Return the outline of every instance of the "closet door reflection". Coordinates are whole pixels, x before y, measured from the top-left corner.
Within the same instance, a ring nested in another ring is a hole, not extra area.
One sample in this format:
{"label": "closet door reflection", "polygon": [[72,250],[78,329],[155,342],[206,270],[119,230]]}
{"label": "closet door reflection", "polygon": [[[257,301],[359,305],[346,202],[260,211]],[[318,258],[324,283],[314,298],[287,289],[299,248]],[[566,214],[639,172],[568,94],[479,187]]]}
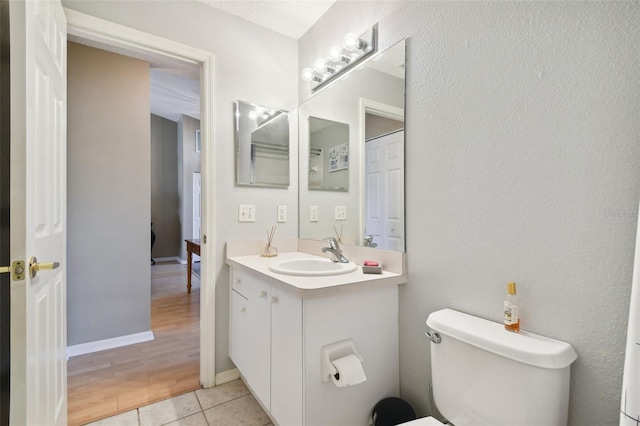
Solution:
{"label": "closet door reflection", "polygon": [[364,240],[366,245],[387,250],[404,251],[404,130],[369,140],[365,142],[365,235]]}

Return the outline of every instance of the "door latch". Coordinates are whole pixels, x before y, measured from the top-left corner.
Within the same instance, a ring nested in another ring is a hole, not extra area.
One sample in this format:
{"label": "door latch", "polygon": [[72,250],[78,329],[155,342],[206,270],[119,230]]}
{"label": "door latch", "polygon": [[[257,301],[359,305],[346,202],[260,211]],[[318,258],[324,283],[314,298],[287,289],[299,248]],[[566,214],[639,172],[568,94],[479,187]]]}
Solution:
{"label": "door latch", "polygon": [[12,281],[21,281],[25,279],[25,261],[14,261],[11,266],[0,267],[0,273],[12,273]]}

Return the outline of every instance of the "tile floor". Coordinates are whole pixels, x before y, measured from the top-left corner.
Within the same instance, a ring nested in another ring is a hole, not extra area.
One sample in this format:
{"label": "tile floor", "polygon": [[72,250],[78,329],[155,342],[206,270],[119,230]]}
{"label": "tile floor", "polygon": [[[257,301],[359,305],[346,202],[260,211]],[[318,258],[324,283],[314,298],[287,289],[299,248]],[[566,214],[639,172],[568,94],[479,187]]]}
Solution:
{"label": "tile floor", "polygon": [[163,425],[180,426],[272,426],[271,421],[240,379],[209,389],[199,389],[195,391],[149,405],[92,423],[91,426],[159,426]]}

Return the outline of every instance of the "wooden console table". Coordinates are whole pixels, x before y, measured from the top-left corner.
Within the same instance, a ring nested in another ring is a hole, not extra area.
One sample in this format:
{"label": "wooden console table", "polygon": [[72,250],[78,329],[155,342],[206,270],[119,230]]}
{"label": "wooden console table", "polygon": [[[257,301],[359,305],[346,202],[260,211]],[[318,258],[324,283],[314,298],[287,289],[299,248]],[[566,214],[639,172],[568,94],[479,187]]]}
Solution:
{"label": "wooden console table", "polygon": [[186,244],[187,256],[187,287],[188,293],[191,293],[192,265],[192,260],[193,254],[200,256],[200,239],[195,239],[189,240],[185,240]]}

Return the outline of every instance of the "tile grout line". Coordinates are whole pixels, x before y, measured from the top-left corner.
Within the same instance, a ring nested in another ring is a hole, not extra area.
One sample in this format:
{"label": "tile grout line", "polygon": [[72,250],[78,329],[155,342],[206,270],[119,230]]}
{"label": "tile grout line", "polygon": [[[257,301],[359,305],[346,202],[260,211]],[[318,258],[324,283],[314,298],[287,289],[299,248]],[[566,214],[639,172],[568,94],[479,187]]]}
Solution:
{"label": "tile grout line", "polygon": [[205,420],[205,423],[209,426],[211,426],[208,421],[204,412],[204,409],[196,391],[194,391],[194,394],[199,405],[201,410],[200,412],[201,412]]}

